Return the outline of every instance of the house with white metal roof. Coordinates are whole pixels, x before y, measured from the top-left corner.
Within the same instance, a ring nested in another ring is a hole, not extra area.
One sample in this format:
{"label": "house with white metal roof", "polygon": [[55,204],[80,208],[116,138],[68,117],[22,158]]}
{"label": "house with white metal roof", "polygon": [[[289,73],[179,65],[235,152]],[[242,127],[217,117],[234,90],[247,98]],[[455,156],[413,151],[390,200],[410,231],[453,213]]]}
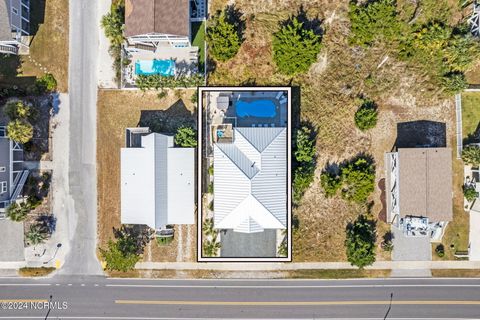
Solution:
{"label": "house with white metal roof", "polygon": [[7,54],[28,54],[29,48],[30,24],[30,0],[0,0],[0,53]]}
{"label": "house with white metal roof", "polygon": [[174,146],[173,137],[156,133],[150,133],[147,127],[127,129],[126,148],[121,148],[121,224],[142,224],[157,230],[165,229],[167,225],[186,224],[194,224],[194,148],[179,148]]}
{"label": "house with white metal roof", "polygon": [[287,189],[287,177],[286,128],[253,128],[239,127],[234,129],[233,134],[234,138],[232,143],[214,143],[214,227],[220,229],[232,229],[236,232],[250,233],[261,232],[265,229],[285,229],[287,224],[287,209],[286,205]]}

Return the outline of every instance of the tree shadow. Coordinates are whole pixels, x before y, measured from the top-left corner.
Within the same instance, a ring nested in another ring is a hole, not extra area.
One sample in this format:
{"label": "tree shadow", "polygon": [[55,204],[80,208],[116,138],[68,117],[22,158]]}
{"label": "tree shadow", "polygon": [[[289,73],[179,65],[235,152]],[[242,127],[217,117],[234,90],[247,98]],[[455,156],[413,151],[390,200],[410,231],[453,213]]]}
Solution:
{"label": "tree shadow", "polygon": [[228,5],[225,9],[226,21],[234,25],[236,30],[237,30],[237,34],[241,42],[243,42],[245,38],[245,34],[246,24],[245,20],[243,17],[243,13],[234,5],[236,4],[230,4],[232,5]]}
{"label": "tree shadow", "polygon": [[397,124],[397,137],[393,149],[400,148],[413,148],[426,147],[433,148],[446,147],[447,143],[446,138],[446,124],[442,122],[438,122],[426,120],[418,120],[420,121],[403,122]]}
{"label": "tree shadow", "polygon": [[307,13],[302,5],[297,12],[297,13],[291,16],[286,20],[280,22],[280,26],[283,27],[290,25],[292,25],[295,19],[299,21],[299,22],[303,24],[303,28],[308,30],[312,30],[316,35],[323,36],[324,32],[322,25],[322,20],[318,16],[311,18],[308,17]]}
{"label": "tree shadow", "polygon": [[195,113],[193,113],[187,109],[182,99],[178,99],[172,106],[165,110],[142,110],[138,126],[141,127],[149,127],[152,132],[170,134],[174,134],[180,126],[190,126],[196,129]]}
{"label": "tree shadow", "polygon": [[479,143],[480,141],[480,122],[479,122],[474,132],[473,133],[469,133],[466,138],[463,139],[463,144],[466,145],[473,143]]}
{"label": "tree shadow", "polygon": [[39,29],[40,25],[44,23],[45,16],[46,0],[37,0],[33,1],[30,1],[30,22],[29,31],[30,35],[34,37],[37,33]]}

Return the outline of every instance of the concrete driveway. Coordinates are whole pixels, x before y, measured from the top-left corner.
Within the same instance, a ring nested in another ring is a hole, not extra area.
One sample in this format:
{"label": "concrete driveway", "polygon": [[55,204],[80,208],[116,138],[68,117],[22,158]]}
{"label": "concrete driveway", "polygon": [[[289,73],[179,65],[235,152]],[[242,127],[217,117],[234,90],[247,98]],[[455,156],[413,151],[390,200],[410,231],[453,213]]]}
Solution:
{"label": "concrete driveway", "polygon": [[235,258],[233,257],[244,258],[242,257],[251,258],[258,257],[262,258],[275,257],[277,249],[276,246],[276,230],[266,230],[262,232],[248,234],[244,233],[235,232],[232,230],[227,230],[225,234],[221,233],[221,257],[228,257]]}
{"label": "concrete driveway", "polygon": [[424,237],[406,237],[400,230],[393,226],[392,225],[393,240],[394,250],[393,248],[392,259],[394,261],[431,261],[432,257],[431,248],[430,238],[426,236]]}
{"label": "concrete driveway", "polygon": [[24,234],[23,223],[15,222],[10,221],[12,220],[5,219],[0,221],[0,242],[1,246],[0,253],[0,262],[17,262],[25,260],[24,255]]}

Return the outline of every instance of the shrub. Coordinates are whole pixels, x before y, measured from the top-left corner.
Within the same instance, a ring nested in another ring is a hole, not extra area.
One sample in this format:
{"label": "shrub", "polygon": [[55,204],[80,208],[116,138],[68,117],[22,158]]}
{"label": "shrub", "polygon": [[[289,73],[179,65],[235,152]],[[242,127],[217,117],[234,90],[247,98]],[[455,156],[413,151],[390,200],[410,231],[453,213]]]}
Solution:
{"label": "shrub", "polygon": [[17,119],[8,123],[7,128],[7,134],[8,138],[12,140],[23,144],[29,142],[33,137],[33,126],[28,122],[24,120]]}
{"label": "shrub", "polygon": [[209,166],[208,171],[209,176],[213,176],[214,174],[214,168],[213,164]]}
{"label": "shrub", "polygon": [[468,87],[468,83],[466,79],[464,74],[460,72],[451,72],[446,74],[442,77],[442,81],[441,83],[446,93],[451,94],[455,94],[460,92]]}
{"label": "shrub", "polygon": [[197,145],[196,131],[191,127],[181,126],[183,127],[178,128],[178,129],[174,137],[175,144],[178,146],[183,147],[196,147]]}
{"label": "shrub", "polygon": [[470,185],[471,186],[463,186],[463,193],[466,200],[470,202],[476,199],[478,194],[474,186]]}
{"label": "shrub", "polygon": [[134,253],[130,252],[123,252],[119,247],[118,243],[111,240],[107,244],[107,249],[100,249],[101,254],[106,263],[106,270],[127,272],[128,271],[134,269],[136,263],[140,260],[140,256]]}
{"label": "shrub", "polygon": [[346,246],[346,253],[348,261],[352,264],[362,269],[366,266],[373,264],[375,260],[376,227],[374,222],[368,219],[362,214],[355,222],[347,226],[345,246]]}
{"label": "shrub", "polygon": [[370,100],[366,100],[359,108],[355,114],[355,123],[358,128],[363,131],[373,128],[376,126],[378,114],[376,104]]}
{"label": "shrub", "polygon": [[192,95],[190,100],[191,100],[192,103],[195,104],[198,102],[198,90],[196,90]]}
{"label": "shrub", "polygon": [[106,37],[110,40],[110,44],[109,53],[113,57],[114,61],[113,66],[115,70],[117,80],[120,79],[121,73],[121,55],[122,51],[121,47],[124,40],[123,35],[123,29],[125,13],[125,5],[123,0],[121,1],[117,1],[112,4],[110,12],[103,16],[101,20],[101,25],[105,32]]}
{"label": "shrub", "polygon": [[351,24],[351,31],[350,42],[357,45],[367,46],[373,44],[375,40],[392,40],[396,37],[402,34],[402,27],[397,18],[396,0],[379,0],[377,1],[368,1],[361,4],[357,4],[357,1],[352,1],[350,5],[349,16]]}
{"label": "shrub", "polygon": [[312,130],[305,126],[298,129],[296,133],[296,137],[295,152],[294,151],[295,158],[298,163],[311,163],[314,161],[316,154],[315,141],[312,137]]}
{"label": "shrub", "polygon": [[467,164],[473,165],[477,165],[480,164],[480,147],[471,145],[473,146],[467,146],[463,148],[462,153],[462,160]]}
{"label": "shrub", "polygon": [[331,174],[327,172],[323,172],[320,177],[320,179],[321,185],[324,191],[327,198],[334,196],[337,192],[341,186],[341,180],[339,176]]}
{"label": "shrub", "polygon": [[11,220],[17,222],[24,221],[31,209],[29,205],[26,203],[20,203],[20,205],[15,202],[12,202],[6,210],[6,216]]}
{"label": "shrub", "polygon": [[372,163],[366,158],[361,157],[349,163],[349,164],[341,170],[343,183],[342,196],[348,200],[360,203],[365,202],[370,194],[374,191],[375,179],[375,169]]}
{"label": "shrub", "polygon": [[381,244],[382,249],[385,251],[390,252],[392,251],[394,247],[393,242],[393,236],[392,232],[389,231],[384,234],[382,243]]}
{"label": "shrub", "polygon": [[165,98],[167,96],[167,92],[165,90],[161,90],[157,95],[158,99],[160,99],[160,100]]}
{"label": "shrub", "polygon": [[315,33],[313,30],[305,28],[304,24],[295,17],[289,21],[276,32],[273,36],[273,59],[281,73],[291,76],[301,73],[307,72],[310,67],[316,60],[321,47],[321,36]]}
{"label": "shrub", "polygon": [[314,180],[314,167],[310,166],[304,167],[297,167],[294,172],[293,189],[293,200],[294,204],[298,204],[306,191]]}
{"label": "shrub", "polygon": [[438,257],[442,258],[443,256],[444,258],[445,252],[444,245],[442,244],[440,244],[436,246],[435,251]]}
{"label": "shrub", "polygon": [[227,20],[227,11],[225,10],[212,17],[209,21],[206,32],[206,39],[210,53],[217,61],[226,61],[234,57],[237,53],[240,47],[242,40],[237,31],[238,25]]}
{"label": "shrub", "polygon": [[211,181],[208,186],[207,192],[210,194],[213,194],[214,188],[214,186],[213,181]]}
{"label": "shrub", "polygon": [[159,90],[160,89],[169,88],[171,89],[179,87],[189,88],[190,87],[196,87],[200,85],[204,82],[204,77],[200,74],[194,74],[189,76],[185,75],[179,75],[175,77],[171,76],[153,75],[139,75],[136,79],[136,86],[143,91],[151,89]]}
{"label": "shrub", "polygon": [[218,251],[221,247],[221,243],[216,241],[215,237],[214,239],[204,241],[202,246],[203,248],[203,254],[208,257],[214,257],[218,255]]}
{"label": "shrub", "polygon": [[57,82],[53,75],[49,73],[48,73],[43,76],[37,79],[36,78],[35,84],[38,93],[52,92],[56,90],[57,86]]}
{"label": "shrub", "polygon": [[158,237],[157,236],[156,241],[159,246],[163,246],[168,245],[173,241],[174,237]]}
{"label": "shrub", "polygon": [[42,226],[38,225],[31,225],[28,232],[26,234],[26,238],[30,244],[34,246],[44,242],[47,238],[47,234]]}
{"label": "shrub", "polygon": [[8,116],[10,120],[22,119],[26,119],[30,117],[32,113],[31,111],[31,107],[21,101],[13,101],[8,103],[7,103],[4,108],[4,113]]}

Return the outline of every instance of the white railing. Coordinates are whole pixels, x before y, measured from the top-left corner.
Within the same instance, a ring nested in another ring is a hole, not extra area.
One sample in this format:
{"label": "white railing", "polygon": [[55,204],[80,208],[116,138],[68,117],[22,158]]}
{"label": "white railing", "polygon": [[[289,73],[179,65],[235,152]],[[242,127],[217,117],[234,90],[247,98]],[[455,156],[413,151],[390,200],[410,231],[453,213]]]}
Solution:
{"label": "white railing", "polygon": [[12,202],[16,200],[20,194],[27,179],[29,174],[29,170],[23,170],[21,174],[16,177],[15,181],[19,180],[18,181],[16,184],[14,183],[15,188],[13,193],[12,194],[10,202],[11,201]]}

